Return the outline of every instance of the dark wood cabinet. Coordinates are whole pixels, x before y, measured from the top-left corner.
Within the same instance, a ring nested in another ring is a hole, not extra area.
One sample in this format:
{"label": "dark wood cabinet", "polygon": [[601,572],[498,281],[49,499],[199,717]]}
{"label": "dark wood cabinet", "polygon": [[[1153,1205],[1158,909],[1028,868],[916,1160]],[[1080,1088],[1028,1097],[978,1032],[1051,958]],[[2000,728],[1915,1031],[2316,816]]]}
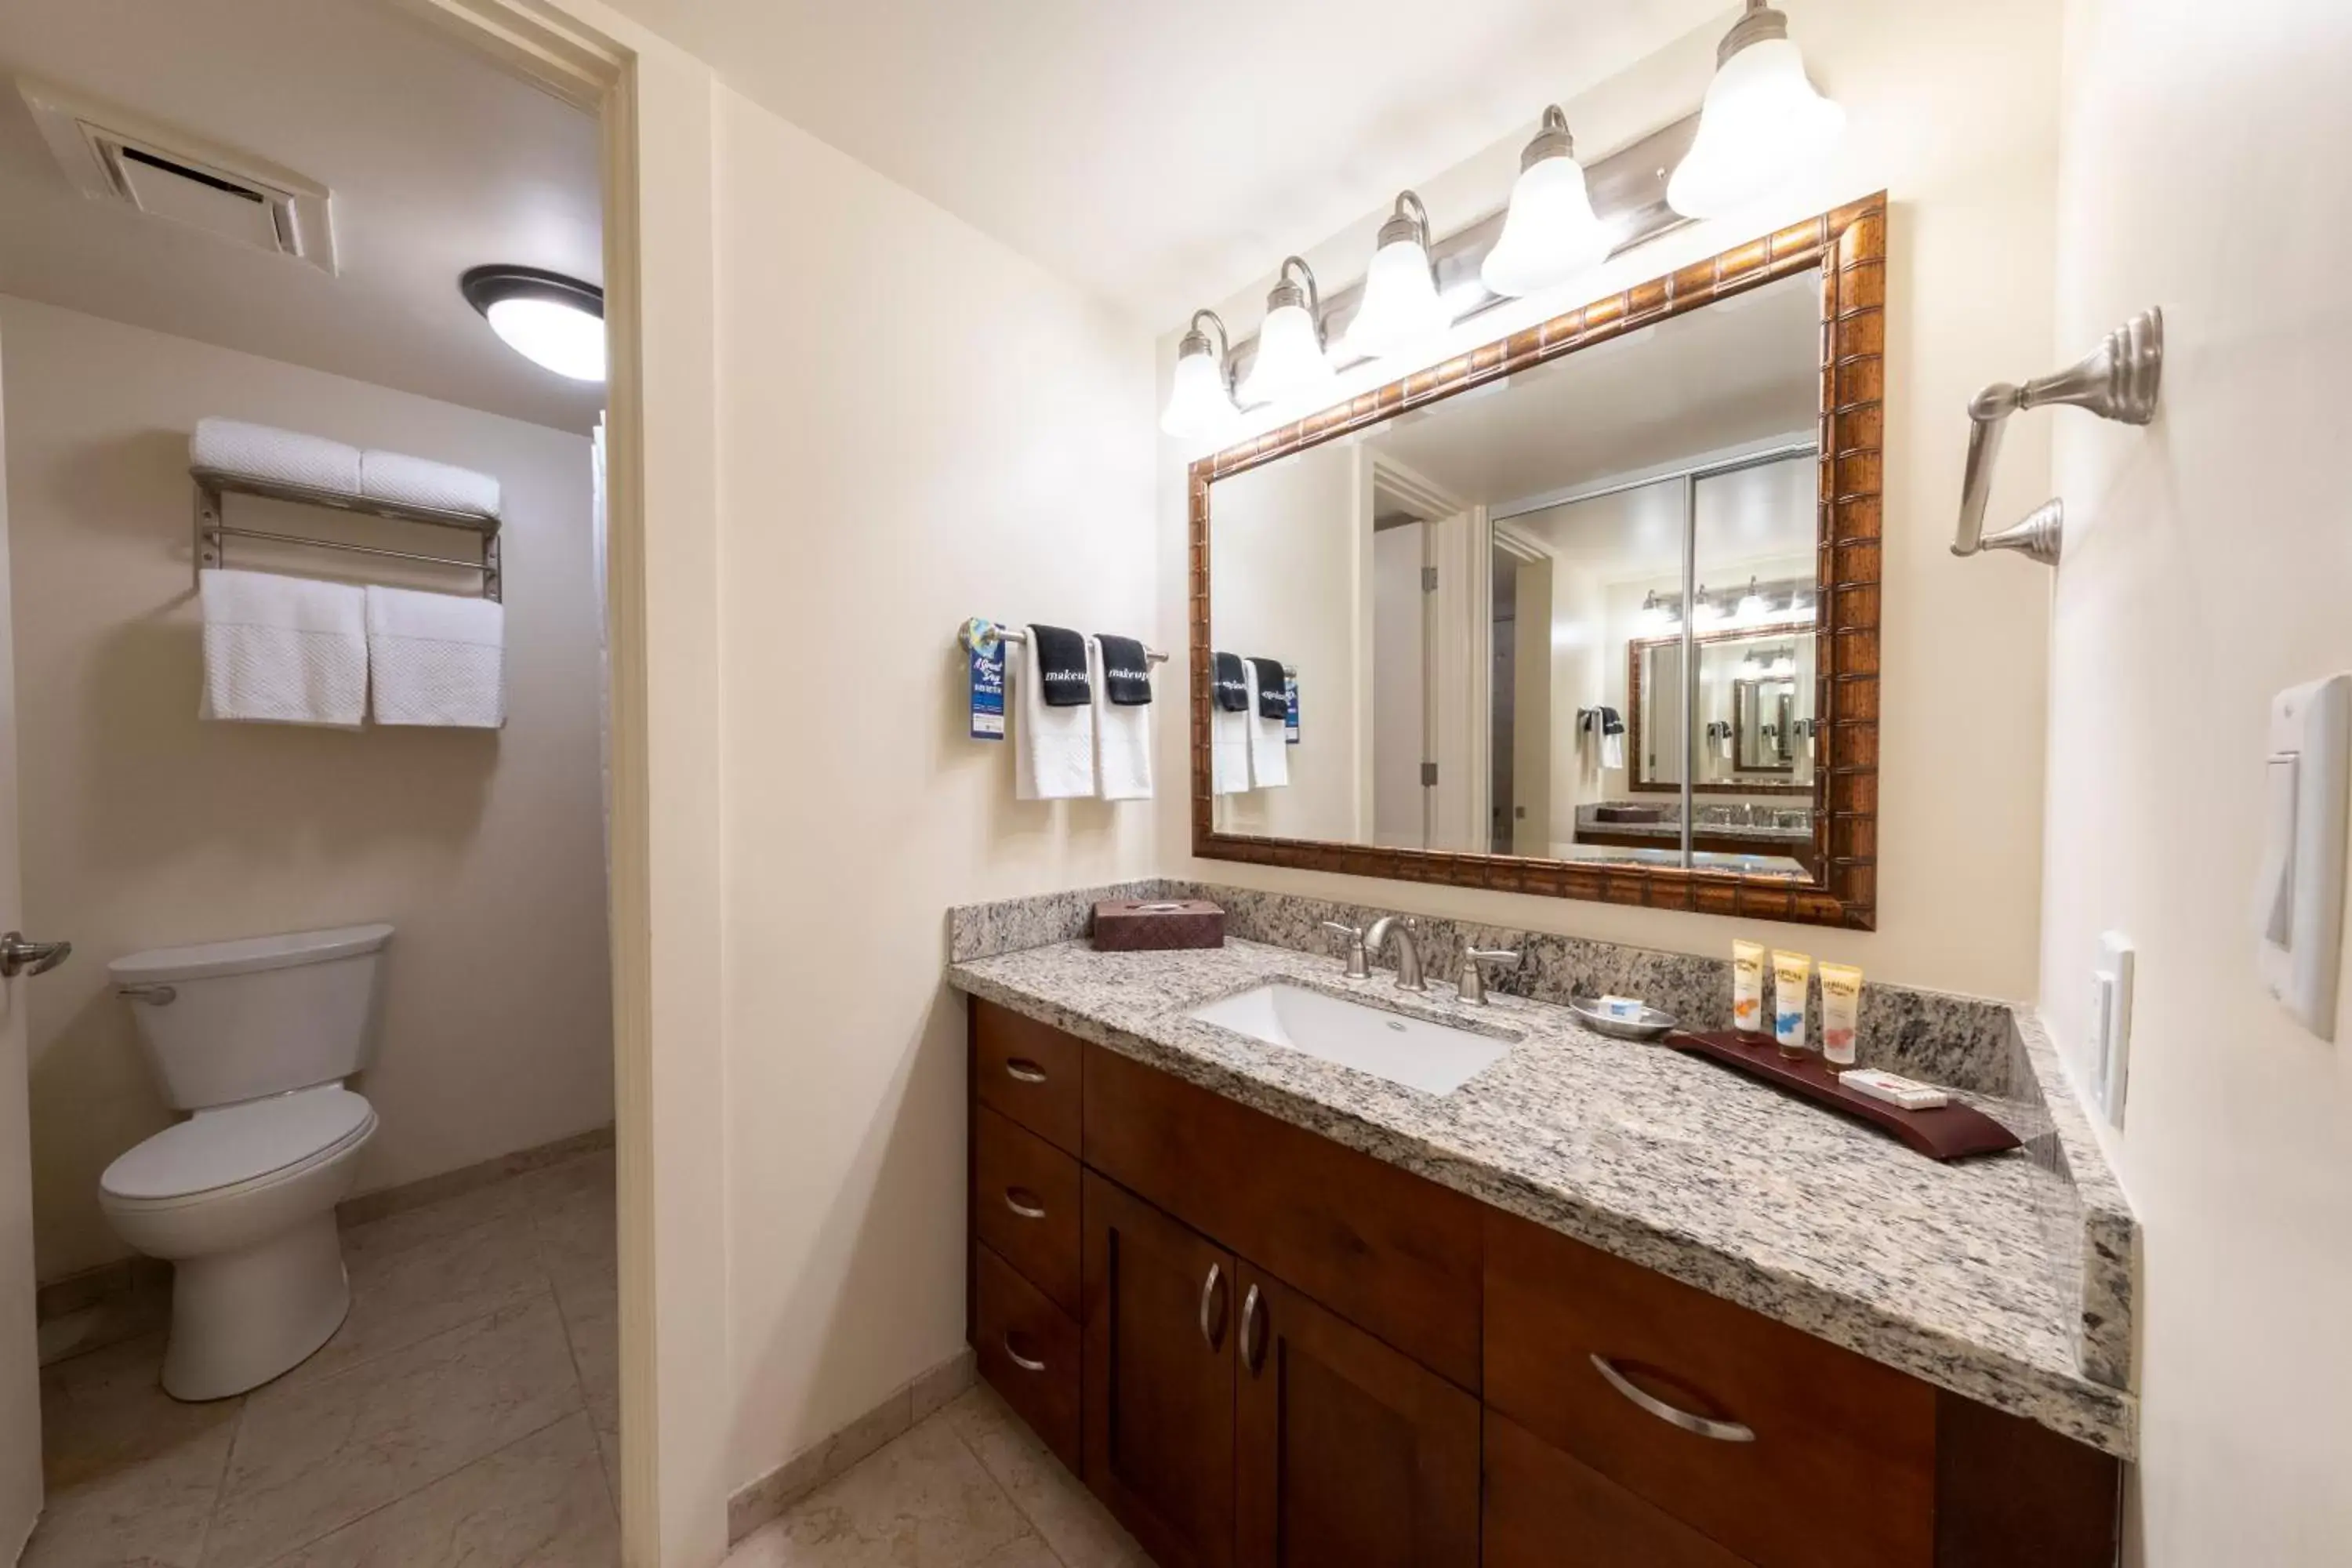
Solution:
{"label": "dark wood cabinet", "polygon": [[1403,1568],[1475,1563],[1479,1538],[1480,1410],[1475,1397],[1244,1261],[1239,1274],[1242,1309],[1235,1337],[1241,1369],[1236,1420],[1237,1562],[1241,1568],[1313,1568],[1328,1563],[1360,1568]]}
{"label": "dark wood cabinet", "polygon": [[1234,1259],[1228,1252],[1090,1171],[1084,1183],[1084,1477],[1162,1568],[1219,1568],[1234,1561]]}
{"label": "dark wood cabinet", "polygon": [[1750,1568],[1744,1561],[1654,1505],[1645,1502],[1491,1409],[1485,1417],[1483,1568]]}

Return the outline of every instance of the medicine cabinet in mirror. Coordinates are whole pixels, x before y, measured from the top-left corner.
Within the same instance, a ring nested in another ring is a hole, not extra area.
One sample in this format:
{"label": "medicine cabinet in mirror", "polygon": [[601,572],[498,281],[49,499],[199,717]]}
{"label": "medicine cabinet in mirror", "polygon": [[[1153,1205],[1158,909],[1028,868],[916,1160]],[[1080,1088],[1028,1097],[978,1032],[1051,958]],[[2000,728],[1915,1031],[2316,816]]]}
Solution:
{"label": "medicine cabinet in mirror", "polygon": [[[1853,205],[1591,304],[1193,465],[1190,483],[1194,846],[1201,856],[1534,893],[1869,928],[1874,916],[1885,213],[1883,197]],[[1255,705],[1281,666],[1288,690]]]}

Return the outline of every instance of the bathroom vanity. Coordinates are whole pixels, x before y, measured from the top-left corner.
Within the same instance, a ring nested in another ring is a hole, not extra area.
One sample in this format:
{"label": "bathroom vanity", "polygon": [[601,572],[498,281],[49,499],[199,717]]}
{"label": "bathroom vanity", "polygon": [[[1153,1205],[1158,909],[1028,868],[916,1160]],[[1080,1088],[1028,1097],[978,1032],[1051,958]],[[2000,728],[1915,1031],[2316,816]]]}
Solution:
{"label": "bathroom vanity", "polygon": [[[2120,1474],[2136,1418],[2130,1395],[2084,1376],[2049,1268],[2027,1154],[1946,1167],[1700,1060],[1585,1033],[1563,1009],[1512,996],[1465,1007],[1443,981],[1408,996],[1383,973],[1348,982],[1335,959],[1245,942],[1190,952],[1100,953],[1066,941],[956,963],[950,979],[971,995],[971,1339],[981,1373],[1166,1568],[1223,1563],[1755,1564],[1767,1568],[1881,1568],[2112,1563]],[[1268,980],[1493,1038],[1507,1048],[1452,1092],[1434,1096],[1193,1016]]]}

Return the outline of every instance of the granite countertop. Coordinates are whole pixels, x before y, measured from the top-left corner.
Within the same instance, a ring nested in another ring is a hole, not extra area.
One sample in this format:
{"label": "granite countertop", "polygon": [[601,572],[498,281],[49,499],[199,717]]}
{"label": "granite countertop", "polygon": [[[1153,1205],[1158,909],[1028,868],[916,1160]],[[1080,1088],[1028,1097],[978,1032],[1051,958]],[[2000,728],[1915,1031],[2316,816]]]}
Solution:
{"label": "granite countertop", "polygon": [[[1694,825],[1694,836],[1724,838],[1753,839],[1761,842],[1810,842],[1813,834],[1811,827],[1785,827],[1758,824],[1709,823],[1702,821]],[[1680,839],[1681,825],[1678,821],[1643,821],[1620,822],[1580,817],[1576,826],[1580,834],[1586,833]]]}
{"label": "granite countertop", "polygon": [[[2024,1151],[1940,1165],[1866,1128],[1667,1047],[1615,1040],[1582,1028],[1564,1008],[1498,994],[1487,1008],[1464,1006],[1442,980],[1422,996],[1398,991],[1385,973],[1350,983],[1337,960],[1231,939],[1223,949],[1109,954],[1072,940],[950,964],[951,984],[1956,1392],[2127,1458],[2133,1457],[2137,1405],[2131,1394],[2082,1375],[2063,1279],[2074,1263],[2056,1256],[2037,1215],[2034,1162]],[[1429,1095],[1187,1017],[1191,1008],[1274,978],[1515,1039],[1511,1053],[1448,1096]],[[2027,1133],[2036,1108],[1972,1094],[1966,1098]]]}

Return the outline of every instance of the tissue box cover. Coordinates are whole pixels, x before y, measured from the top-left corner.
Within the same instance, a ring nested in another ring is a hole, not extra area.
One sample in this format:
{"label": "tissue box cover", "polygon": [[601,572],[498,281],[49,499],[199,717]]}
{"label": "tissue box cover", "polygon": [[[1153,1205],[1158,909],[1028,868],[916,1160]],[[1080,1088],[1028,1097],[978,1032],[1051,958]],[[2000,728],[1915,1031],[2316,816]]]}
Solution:
{"label": "tissue box cover", "polygon": [[1105,900],[1095,903],[1091,926],[1092,946],[1098,951],[1126,952],[1222,947],[1223,940],[1224,910],[1208,900]]}

